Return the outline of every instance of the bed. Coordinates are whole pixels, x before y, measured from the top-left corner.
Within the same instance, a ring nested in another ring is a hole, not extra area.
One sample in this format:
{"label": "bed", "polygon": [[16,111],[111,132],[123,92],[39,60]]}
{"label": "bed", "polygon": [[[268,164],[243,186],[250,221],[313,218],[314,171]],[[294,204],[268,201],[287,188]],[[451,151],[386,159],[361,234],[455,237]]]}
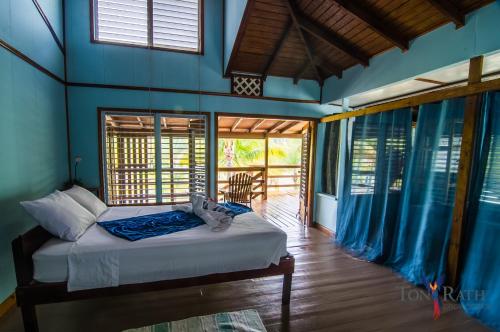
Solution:
{"label": "bed", "polygon": [[[205,225],[180,232],[131,242],[112,235],[96,224],[92,225],[77,242],[68,242],[55,238],[42,228],[37,227],[18,237],[12,244],[18,285],[16,289],[17,302],[21,309],[25,331],[38,331],[35,306],[41,304],[134,293],[202,285],[270,276],[284,275],[283,284],[282,304],[289,304],[290,298],[292,275],[294,271],[294,258],[286,252],[286,234],[254,213],[250,212],[236,216],[230,228],[223,232],[213,232]],[[99,217],[99,221],[115,220],[135,216],[170,211],[170,206],[149,206],[145,207],[112,207]]]}

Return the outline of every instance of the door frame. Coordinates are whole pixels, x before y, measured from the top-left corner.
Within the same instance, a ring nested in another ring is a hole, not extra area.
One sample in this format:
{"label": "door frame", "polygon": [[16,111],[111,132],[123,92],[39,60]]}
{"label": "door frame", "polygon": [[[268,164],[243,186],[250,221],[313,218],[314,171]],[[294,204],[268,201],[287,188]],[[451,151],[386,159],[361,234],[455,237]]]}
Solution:
{"label": "door frame", "polygon": [[308,187],[307,210],[307,219],[305,225],[309,227],[313,227],[313,212],[314,206],[315,178],[316,154],[318,125],[320,118],[269,114],[261,114],[257,113],[247,114],[223,112],[214,112],[214,138],[213,142],[214,160],[214,177],[215,191],[212,198],[217,199],[218,181],[218,139],[219,141],[218,127],[219,117],[232,117],[253,118],[276,119],[304,121],[308,121],[311,127],[311,150],[309,161]]}

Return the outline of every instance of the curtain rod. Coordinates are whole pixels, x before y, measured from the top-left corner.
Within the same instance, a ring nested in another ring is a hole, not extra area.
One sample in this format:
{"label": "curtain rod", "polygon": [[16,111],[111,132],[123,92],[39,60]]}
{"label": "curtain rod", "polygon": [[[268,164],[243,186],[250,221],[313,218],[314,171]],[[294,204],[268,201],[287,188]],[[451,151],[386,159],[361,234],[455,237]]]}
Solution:
{"label": "curtain rod", "polygon": [[477,83],[473,83],[466,86],[453,87],[430,92],[402,99],[368,107],[348,112],[331,115],[321,118],[322,123],[337,121],[349,118],[390,111],[401,108],[418,106],[422,104],[440,101],[447,99],[467,96],[500,89],[500,79],[486,81]]}

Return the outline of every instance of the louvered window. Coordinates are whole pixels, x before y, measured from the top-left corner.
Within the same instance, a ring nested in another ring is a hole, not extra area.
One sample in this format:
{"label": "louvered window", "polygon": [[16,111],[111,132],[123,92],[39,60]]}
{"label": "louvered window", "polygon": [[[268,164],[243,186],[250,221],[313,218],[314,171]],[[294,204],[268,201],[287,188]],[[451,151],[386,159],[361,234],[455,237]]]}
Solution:
{"label": "louvered window", "polygon": [[164,203],[169,204],[189,201],[191,193],[206,193],[207,187],[207,122],[206,115],[194,115],[131,113],[103,112],[102,118],[103,128],[103,158],[104,190],[106,202],[111,205],[140,205]]}
{"label": "louvered window", "polygon": [[368,125],[364,125],[358,120],[354,125],[353,130],[352,153],[352,166],[351,189],[351,194],[373,194],[375,187],[375,177],[377,154],[377,127]]}
{"label": "louvered window", "polygon": [[488,159],[486,167],[484,180],[480,200],[484,202],[495,204],[500,204],[500,134],[496,133],[491,136],[490,146]]}
{"label": "louvered window", "polygon": [[93,37],[94,41],[140,46],[154,48],[201,53],[201,30],[200,25],[202,21],[202,0],[93,0]]}
{"label": "louvered window", "polygon": [[432,164],[431,166],[434,185],[432,187],[432,197],[433,201],[441,203],[445,205],[453,205],[454,201],[456,185],[456,180],[460,156],[463,123],[463,119],[455,119],[446,124],[445,133],[439,139],[437,152],[430,148],[425,151],[431,155]]}

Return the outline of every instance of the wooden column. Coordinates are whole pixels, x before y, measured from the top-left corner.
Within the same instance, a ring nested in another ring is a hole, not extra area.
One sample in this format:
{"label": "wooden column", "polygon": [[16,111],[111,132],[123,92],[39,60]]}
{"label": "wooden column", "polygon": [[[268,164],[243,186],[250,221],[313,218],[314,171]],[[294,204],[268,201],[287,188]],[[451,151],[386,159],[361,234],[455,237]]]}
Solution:
{"label": "wooden column", "polygon": [[310,128],[309,157],[308,185],[307,186],[308,193],[307,196],[307,226],[312,227],[313,225],[314,197],[315,193],[315,182],[314,184],[315,176],[316,148],[317,132],[317,124],[314,120],[309,122]]}
{"label": "wooden column", "polygon": [[[480,94],[467,96],[464,114],[464,122],[459,163],[457,177],[455,199],[450,237],[450,242],[448,251],[447,270],[447,282],[452,286],[456,286],[458,281],[459,266],[460,260],[460,251],[462,243],[464,225],[467,215],[468,201],[468,197],[471,181],[470,177],[472,169],[474,146],[475,142],[476,130],[480,108]],[[472,84],[481,82],[483,62],[483,56],[471,58],[470,62],[468,83]]]}

